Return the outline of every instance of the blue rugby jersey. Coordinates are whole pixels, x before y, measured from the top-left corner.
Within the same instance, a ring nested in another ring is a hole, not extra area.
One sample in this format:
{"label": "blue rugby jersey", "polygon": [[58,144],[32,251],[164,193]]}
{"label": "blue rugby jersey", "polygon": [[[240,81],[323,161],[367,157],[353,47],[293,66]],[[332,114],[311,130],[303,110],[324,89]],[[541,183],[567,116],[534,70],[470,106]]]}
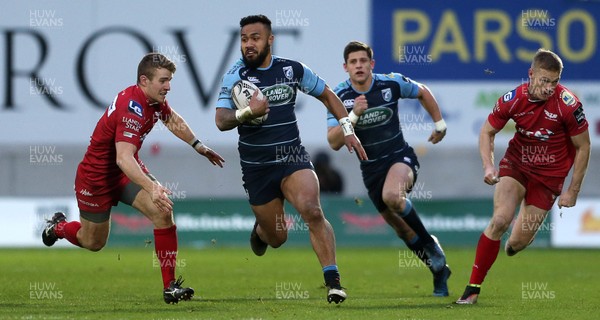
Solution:
{"label": "blue rugby jersey", "polygon": [[[402,150],[408,145],[404,139],[398,113],[398,99],[407,98],[412,99],[417,98],[419,88],[417,83],[399,73],[391,73],[389,74],[373,74],[373,80],[368,92],[358,92],[353,88],[349,79],[339,84],[334,91],[342,101],[348,112],[352,111],[354,104],[354,99],[361,95],[365,95],[369,106],[360,117],[355,127],[355,132],[367,154],[369,160],[361,161],[361,165],[375,164],[378,160],[385,159],[389,155]],[[327,123],[329,127],[337,126],[338,122],[332,114],[328,112]]]}
{"label": "blue rugby jersey", "polygon": [[257,85],[269,100],[269,111],[267,120],[258,126],[246,123],[238,125],[239,140],[238,145],[241,166],[283,163],[296,161],[292,157],[297,156],[300,150],[301,142],[295,112],[295,105],[297,94],[299,90],[316,97],[322,94],[326,86],[325,82],[303,63],[272,55],[270,65],[265,68],[250,69],[246,67],[241,57],[223,77],[216,108],[236,109],[231,96],[231,89],[238,80],[247,80]]}

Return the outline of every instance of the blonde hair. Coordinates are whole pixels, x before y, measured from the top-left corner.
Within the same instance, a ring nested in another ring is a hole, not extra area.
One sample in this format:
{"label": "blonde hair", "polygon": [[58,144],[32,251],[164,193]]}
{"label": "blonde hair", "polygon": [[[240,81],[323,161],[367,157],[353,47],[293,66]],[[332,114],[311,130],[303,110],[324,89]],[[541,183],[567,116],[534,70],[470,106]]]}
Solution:
{"label": "blonde hair", "polygon": [[175,63],[161,53],[152,52],[145,55],[140,62],[138,66],[137,73],[137,83],[139,83],[141,75],[145,75],[148,79],[152,80],[154,76],[155,70],[160,68],[164,68],[168,70],[172,73],[175,73],[176,69]]}
{"label": "blonde hair", "polygon": [[563,64],[561,59],[558,55],[551,51],[546,49],[540,48],[536,53],[531,64],[531,68],[534,69],[538,68],[554,72],[558,72],[561,73],[563,68]]}

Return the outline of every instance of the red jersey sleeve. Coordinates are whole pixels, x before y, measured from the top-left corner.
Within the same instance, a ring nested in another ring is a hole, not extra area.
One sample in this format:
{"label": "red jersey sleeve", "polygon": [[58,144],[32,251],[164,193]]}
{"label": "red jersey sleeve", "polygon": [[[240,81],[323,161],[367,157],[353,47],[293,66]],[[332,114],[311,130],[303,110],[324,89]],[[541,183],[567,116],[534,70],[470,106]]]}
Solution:
{"label": "red jersey sleeve", "polygon": [[511,117],[511,113],[512,107],[518,99],[516,96],[517,94],[517,88],[501,96],[496,103],[493,110],[488,117],[488,121],[492,127],[493,127],[497,130],[501,130],[506,124]]}
{"label": "red jersey sleeve", "polygon": [[114,110],[115,122],[115,142],[127,142],[136,146],[139,151],[142,143],[141,135],[142,137],[142,129],[144,121],[143,116],[143,110],[142,105],[138,102],[126,96],[118,96],[114,102],[115,112]]}
{"label": "red jersey sleeve", "polygon": [[559,109],[561,113],[564,122],[565,130],[569,136],[575,136],[582,133],[588,129],[588,123],[586,119],[582,104],[577,97],[570,92],[566,88],[562,87],[562,91],[560,94],[560,105]]}

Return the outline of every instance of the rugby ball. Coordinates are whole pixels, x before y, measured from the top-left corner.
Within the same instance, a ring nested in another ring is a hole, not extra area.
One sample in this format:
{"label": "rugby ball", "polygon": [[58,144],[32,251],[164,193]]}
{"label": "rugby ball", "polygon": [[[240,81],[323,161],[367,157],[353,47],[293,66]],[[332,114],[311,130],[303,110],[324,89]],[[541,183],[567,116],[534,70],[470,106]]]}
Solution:
{"label": "rugby ball", "polygon": [[[245,80],[240,80],[235,83],[231,91],[231,97],[237,109],[241,110],[249,106],[250,101],[255,91],[258,91],[257,99],[264,99],[264,95],[256,85],[249,81]],[[251,124],[258,125],[262,123],[267,120],[268,114],[266,114],[260,117],[248,120],[245,122]]]}

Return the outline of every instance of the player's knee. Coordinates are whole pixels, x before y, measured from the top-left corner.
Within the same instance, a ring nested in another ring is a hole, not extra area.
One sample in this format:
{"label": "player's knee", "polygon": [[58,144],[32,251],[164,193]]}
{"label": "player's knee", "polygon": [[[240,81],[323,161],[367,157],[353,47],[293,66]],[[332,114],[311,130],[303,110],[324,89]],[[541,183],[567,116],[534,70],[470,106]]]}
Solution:
{"label": "player's knee", "polygon": [[90,241],[84,245],[86,249],[87,249],[93,252],[97,252],[104,248],[106,244],[106,241],[104,240],[99,240],[95,239],[95,240]]}
{"label": "player's knee", "polygon": [[507,250],[507,255],[509,256],[513,256],[517,253],[524,250],[526,247],[512,246],[511,244],[510,249],[512,252],[509,253]]}
{"label": "player's knee", "polygon": [[277,248],[283,245],[287,241],[288,231],[285,225],[277,225],[274,229],[264,228],[261,227],[262,232],[261,236],[261,240],[265,242],[273,248]]}
{"label": "player's knee", "polygon": [[275,237],[274,241],[268,244],[273,248],[278,248],[282,246],[287,240],[287,231],[285,234],[281,236]]}
{"label": "player's knee", "polygon": [[394,212],[400,212],[404,210],[406,204],[406,200],[405,197],[400,195],[400,193],[391,191],[389,192],[384,192],[382,195],[382,199],[385,204],[389,208]]}
{"label": "player's knee", "polygon": [[518,240],[511,241],[510,240],[509,245],[515,252],[519,252],[525,250],[529,245],[532,241],[534,239],[516,239]]}
{"label": "player's knee", "polygon": [[173,211],[172,210],[169,214],[159,213],[155,215],[153,215],[151,220],[154,225],[155,228],[158,229],[168,228],[174,225],[173,215]]}
{"label": "player's knee", "polygon": [[320,206],[316,205],[312,205],[314,206],[309,206],[302,210],[303,212],[302,217],[304,220],[309,226],[316,223],[320,223],[324,221],[324,217],[323,212]]}
{"label": "player's knee", "polygon": [[277,248],[281,246],[287,241],[287,237],[288,233],[287,230],[276,230],[274,234],[271,234],[268,238],[266,242],[273,248]]}
{"label": "player's knee", "polygon": [[511,222],[512,221],[502,216],[495,216],[491,219],[490,224],[490,228],[493,233],[504,233],[509,227]]}

